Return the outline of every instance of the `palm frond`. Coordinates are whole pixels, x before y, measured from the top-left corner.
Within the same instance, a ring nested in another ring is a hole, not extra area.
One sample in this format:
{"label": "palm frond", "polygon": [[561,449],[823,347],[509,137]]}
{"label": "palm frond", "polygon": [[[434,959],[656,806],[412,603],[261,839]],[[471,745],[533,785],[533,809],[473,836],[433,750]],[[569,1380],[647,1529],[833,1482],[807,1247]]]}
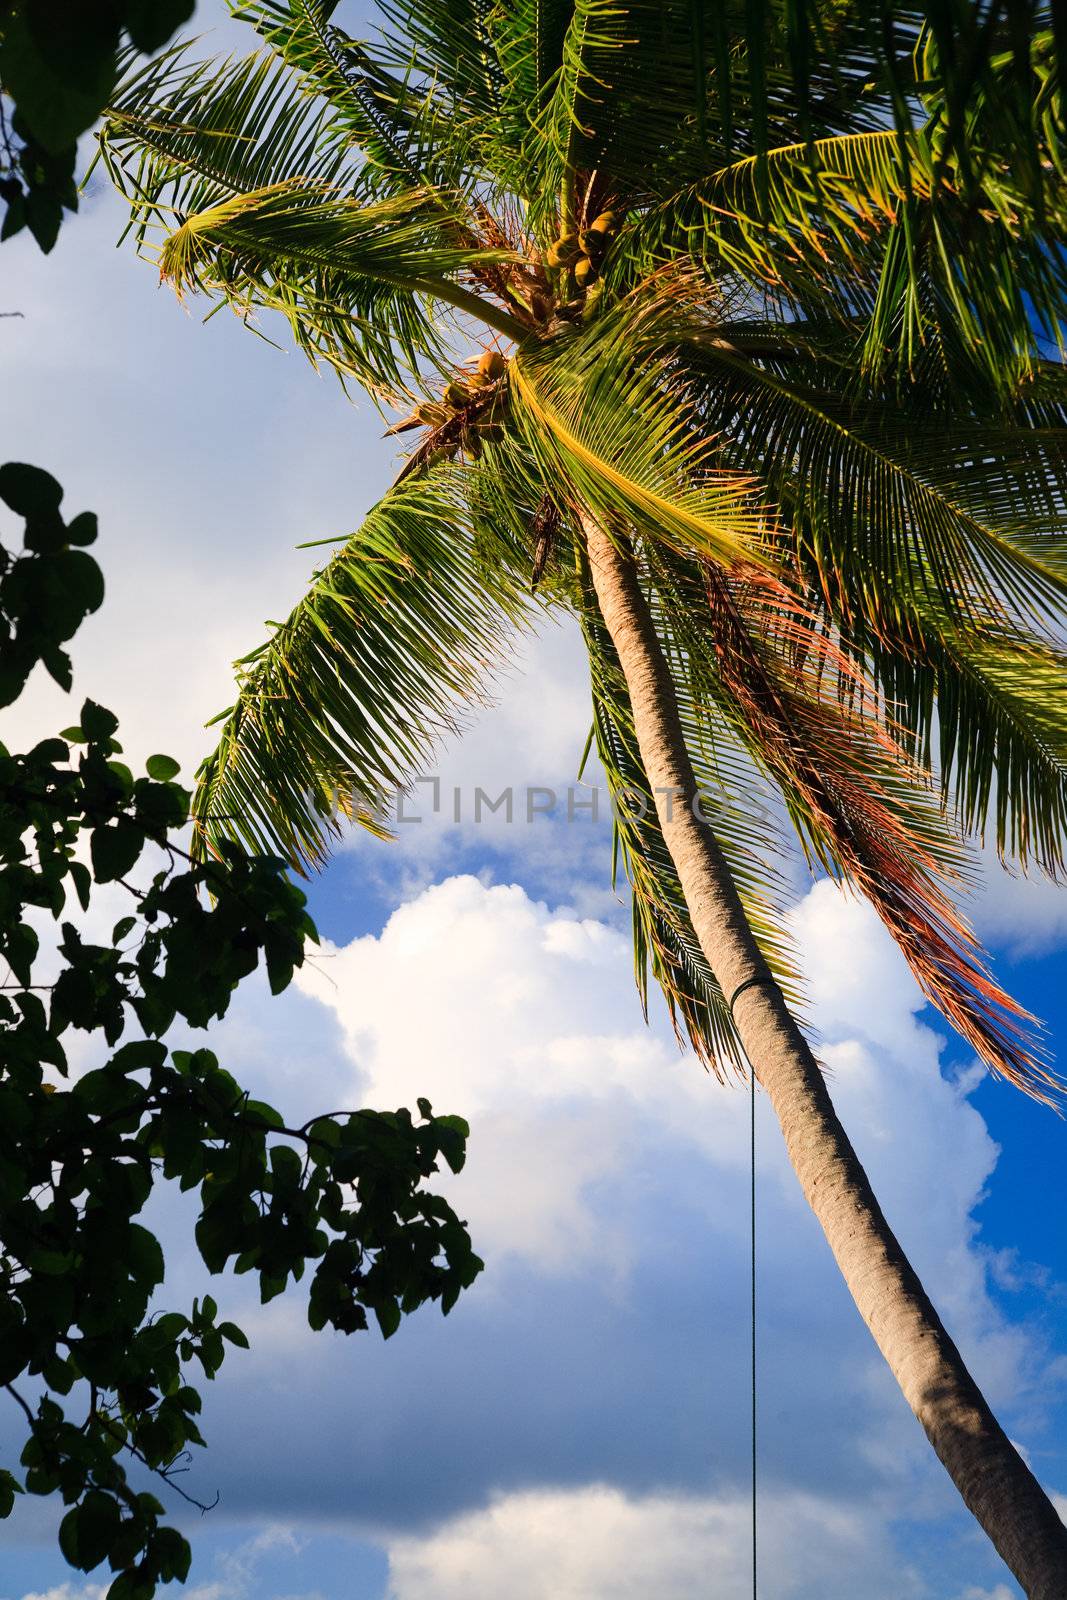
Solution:
{"label": "palm frond", "polygon": [[497,111],[504,88],[504,73],[498,56],[493,33],[493,6],[490,0],[379,0],[379,7],[388,27],[381,48],[401,72],[414,70],[424,79],[436,81],[457,116],[468,116],[480,123]]}
{"label": "palm frond", "polygon": [[852,638],[848,643],[856,656],[870,662],[871,677],[891,709],[899,735],[910,755],[941,785],[943,806],[955,812],[964,830],[984,838],[988,830],[1002,859],[1026,867],[1032,863],[1054,878],[1062,875],[1065,865],[1064,842],[1067,837],[1067,656],[1048,644],[989,622],[980,629],[955,630],[941,619],[916,638],[914,629],[907,640]]}
{"label": "palm frond", "polygon": [[402,786],[443,733],[455,727],[460,708],[479,701],[507,631],[522,620],[526,595],[501,568],[492,569],[473,543],[462,469],[444,466],[407,479],[375,505],[358,531],[313,579],[308,593],[266,643],[240,663],[239,697],[224,719],[217,748],[200,770],[192,815],[206,848],[228,837],[252,850],[283,855],[297,865],[320,863],[345,817],[373,821],[381,792]]}
{"label": "palm frond", "polygon": [[746,554],[750,560],[766,560],[760,545],[767,535],[767,517],[750,477],[715,466],[708,441],[694,438],[680,409],[667,352],[658,346],[652,325],[661,313],[655,304],[648,310],[637,300],[604,317],[585,330],[534,350],[523,350],[511,364],[509,383],[513,394],[516,423],[546,482],[562,477],[574,493],[607,523],[652,522],[661,537],[731,562]]}
{"label": "palm frond", "polygon": [[357,188],[368,199],[439,187],[450,193],[460,190],[474,165],[471,130],[448,114],[433,86],[420,71],[393,74],[365,42],[352,38],[331,20],[335,7],[327,0],[229,0],[235,18],[250,23],[269,46],[292,69],[305,93],[321,100],[327,111],[324,133],[329,142],[357,149],[362,160]]}
{"label": "palm frond", "polygon": [[471,249],[456,243],[438,199],[418,192],[367,205],[337,191],[296,180],[238,194],[188,216],[169,234],[160,252],[161,273],[179,288],[208,289],[231,281],[232,273],[217,266],[221,260],[235,263],[239,277],[255,282],[283,267],[334,275],[333,290],[338,301],[355,292],[360,281],[436,296],[482,314],[476,298],[447,280],[479,262],[508,259],[507,252]]}
{"label": "palm frond", "polygon": [[788,372],[746,357],[729,340],[699,337],[698,363],[709,376],[700,394],[704,426],[717,435],[724,462],[759,479],[783,526],[792,526],[802,570],[825,595],[836,619],[845,623],[860,614],[871,633],[886,626],[903,638],[909,615],[934,605],[961,624],[976,626],[1010,609],[1042,624],[1067,606],[1067,570],[1058,533],[1067,510],[1063,485],[1067,434],[914,414],[886,393],[860,401],[825,387],[834,370],[816,360],[807,367],[817,386],[806,384],[804,352],[794,349]]}
{"label": "palm frond", "polygon": [[[895,129],[863,130],[809,142],[802,140],[734,160],[649,210],[641,229],[645,247],[667,259],[681,251],[767,285],[788,287],[801,271],[818,282],[831,282],[834,269],[863,262],[863,252],[878,235],[886,230],[910,189]],[[911,193],[930,194],[929,178],[920,171],[911,174]]]}
{"label": "palm frond", "polygon": [[[1054,339],[1067,312],[1067,271],[1061,247],[1066,217],[1060,184],[1027,183],[1016,143],[1005,139],[1002,125],[988,125],[988,91],[974,112],[965,144],[952,145],[937,84],[925,84],[926,98],[915,101],[919,121],[904,132],[886,116],[874,124],[855,117],[850,132],[827,138],[803,137],[776,146],[757,136],[755,151],[711,170],[649,210],[638,226],[633,253],[647,266],[688,253],[715,274],[731,273],[761,290],[793,315],[834,308],[846,320],[860,313],[869,319],[860,366],[868,377],[911,366],[926,343],[951,335],[967,351],[960,386],[972,371],[1007,397],[1031,377],[1037,357],[1036,327]],[[1064,148],[1053,107],[1035,127],[1042,175],[1062,168]],[[1033,46],[1034,92],[1047,89],[1044,34]],[[972,243],[978,214],[987,245],[976,251]]]}
{"label": "palm frond", "polygon": [[180,44],[131,71],[117,89],[99,134],[101,156],[111,179],[130,205],[132,226],[141,244],[153,226],[171,229],[176,219],[210,208],[234,196],[299,180],[313,187],[352,187],[359,168],[351,153],[327,139],[328,111],[281,62],[265,51],[220,61],[193,60],[190,44]]}
{"label": "palm frond", "polygon": [[181,46],[129,78],[120,89],[101,132],[101,153],[114,180],[126,195],[142,251],[161,254],[163,268],[178,284],[218,292],[246,319],[261,308],[282,313],[304,351],[390,398],[410,392],[409,375],[423,361],[443,365],[446,345],[427,304],[434,299],[461,307],[511,333],[522,331],[499,306],[484,302],[457,280],[463,272],[492,274],[503,252],[485,249],[474,235],[461,196],[411,186],[366,205],[351,192],[358,183],[361,156],[337,130],[337,111],[319,95],[319,87],[267,53],[217,66],[192,62]]}
{"label": "palm frond", "polygon": [[[667,584],[668,603],[662,603],[664,632],[676,636],[691,678],[690,696],[714,696],[753,757],[779,787],[791,819],[813,865],[843,881],[869,900],[904,954],[923,991],[991,1069],[1035,1097],[1051,1101],[1063,1088],[1028,1034],[1032,1019],[996,984],[953,896],[966,882],[966,858],[958,839],[946,825],[926,775],[909,760],[873,687],[856,682],[856,668],[822,628],[816,613],[771,574],[735,569],[731,574],[706,562],[702,569],[708,608],[705,630],[701,631],[691,596],[680,590],[693,579],[670,570],[659,548],[645,547],[654,581]],[[840,686],[851,679],[851,692],[842,697]]]}
{"label": "palm frond", "polygon": [[189,288],[219,295],[244,317],[263,307],[286,316],[299,346],[315,361],[324,360],[389,398],[407,391],[403,372],[416,372],[422,359],[444,365],[447,346],[444,330],[431,319],[427,306],[436,300],[514,336],[525,331],[511,315],[456,281],[462,269],[507,259],[506,252],[473,250],[457,242],[439,205],[415,193],[365,205],[347,197],[295,184],[283,184],[233,197],[185,219],[164,241],[159,256],[161,273],[181,292]]}

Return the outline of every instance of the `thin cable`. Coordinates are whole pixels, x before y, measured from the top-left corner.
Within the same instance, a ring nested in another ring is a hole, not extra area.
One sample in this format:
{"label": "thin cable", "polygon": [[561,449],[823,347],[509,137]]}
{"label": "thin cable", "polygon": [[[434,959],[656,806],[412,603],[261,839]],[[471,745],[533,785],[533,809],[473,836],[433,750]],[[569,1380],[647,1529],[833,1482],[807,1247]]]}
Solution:
{"label": "thin cable", "polygon": [[743,980],[735,989],[728,1003],[728,1008],[732,1019],[734,1015],[734,1007],[737,1000],[743,992],[756,985],[773,984],[775,981],[771,975],[758,973]]}
{"label": "thin cable", "polygon": [[757,1348],[756,1325],[756,1082],[754,1070],[750,1067],[750,1226],[751,1250],[751,1503],[751,1542],[752,1594],[753,1600],[758,1600],[757,1571]]}
{"label": "thin cable", "polygon": [[[750,1235],[751,1253],[750,1266],[751,1300],[750,1308],[751,1328],[751,1543],[752,1600],[758,1600],[757,1477],[757,1340],[756,1174],[756,1076],[750,1062]],[[732,1019],[736,1001],[746,990],[757,985],[775,983],[769,972],[757,972],[738,984],[728,1002],[728,1009]]]}

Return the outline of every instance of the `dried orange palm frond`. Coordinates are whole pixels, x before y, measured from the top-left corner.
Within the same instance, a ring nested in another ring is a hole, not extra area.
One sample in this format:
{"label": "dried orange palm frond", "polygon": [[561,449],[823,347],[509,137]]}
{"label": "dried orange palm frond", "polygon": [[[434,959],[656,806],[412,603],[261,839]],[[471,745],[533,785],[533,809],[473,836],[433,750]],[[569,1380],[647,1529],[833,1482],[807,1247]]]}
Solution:
{"label": "dried orange palm frond", "polygon": [[1033,1036],[1033,1018],[999,986],[949,889],[962,880],[963,856],[931,794],[928,782],[895,740],[891,722],[877,696],[796,595],[773,576],[753,568],[726,573],[706,563],[705,576],[714,651],[724,696],[732,703],[754,753],[780,787],[809,857],[867,897],[903,952],[923,992],[991,1069],[1038,1099],[1054,1104],[1063,1086],[1047,1064]]}

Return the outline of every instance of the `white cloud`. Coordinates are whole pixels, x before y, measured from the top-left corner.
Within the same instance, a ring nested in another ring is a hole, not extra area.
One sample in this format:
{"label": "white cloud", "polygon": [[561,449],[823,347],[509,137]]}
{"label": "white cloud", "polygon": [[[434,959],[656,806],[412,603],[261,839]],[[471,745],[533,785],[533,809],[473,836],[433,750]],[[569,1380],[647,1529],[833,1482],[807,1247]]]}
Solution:
{"label": "white cloud", "polygon": [[[480,1586],[520,1515],[549,1530],[566,1525],[561,1484],[601,1484],[588,1529],[618,1526],[624,1549],[650,1542],[655,1527],[681,1563],[644,1593],[689,1581],[682,1545],[726,1582],[742,1581],[719,1546],[744,1537],[736,1493],[745,1458],[747,1095],[717,1086],[674,1046],[662,1022],[647,1030],[635,1000],[627,939],[603,922],[539,904],[519,888],[461,876],[426,889],[396,911],[382,932],[333,951],[265,1016],[257,996],[243,996],[213,1044],[252,1089],[306,1117],[323,1105],[412,1105],[419,1094],[472,1120],[471,1164],[449,1187],[490,1269],[445,1325],[423,1312],[389,1346],[311,1336],[296,1296],[262,1309],[232,1304],[250,1286],[229,1282],[217,1290],[254,1342],[219,1387],[221,1411],[206,1420],[213,1480],[240,1515],[319,1515],[360,1530],[387,1528],[397,1600],[421,1600],[422,1573],[474,1561],[468,1596],[507,1592],[511,1572]],[[798,1545],[837,1551],[838,1569],[798,1563],[797,1600],[826,1600],[858,1527],[870,1561],[859,1593],[891,1595],[901,1563],[891,1524],[908,1515],[961,1533],[968,1523],[847,1299],[761,1099],[758,1130],[764,1470],[769,1548]],[[940,1037],[917,1017],[922,1000],[873,914],[822,883],[798,905],[792,921],[811,973],[811,1003],[838,1106],[892,1221],[995,1405],[1025,1399],[1035,1346],[992,1305],[972,1212],[995,1177],[996,1148],[961,1087],[939,1072]],[[997,1567],[976,1537],[934,1594],[997,1583]],[[611,1591],[595,1547],[579,1545],[558,1582]],[[1004,1417],[1031,1447],[1032,1421]],[[574,1528],[585,1530],[585,1501],[571,1502]],[[723,1493],[701,1496],[710,1469]],[[196,1293],[199,1271],[180,1265]]]}
{"label": "white cloud", "polygon": [[102,1600],[107,1588],[96,1584],[83,1585],[79,1584],[64,1583],[44,1591],[35,1591],[24,1595],[21,1600]]}
{"label": "white cloud", "polygon": [[[622,1600],[691,1600],[695,1594],[713,1594],[716,1600],[740,1600],[750,1592],[749,1505],[745,1500],[670,1496],[627,1497],[609,1486],[597,1485],[576,1490],[534,1491],[501,1497],[487,1508],[458,1518],[429,1536],[391,1541],[389,1600],[462,1600],[506,1594],[510,1600],[600,1600],[607,1594]],[[876,1514],[799,1493],[765,1499],[761,1506],[759,1551],[764,1591],[784,1600],[817,1595],[823,1600],[845,1600],[861,1592],[866,1600],[903,1600],[926,1592],[913,1569],[893,1552]]]}
{"label": "white cloud", "polygon": [[[646,1029],[634,995],[627,938],[602,923],[532,901],[522,889],[460,876],[429,888],[396,911],[381,934],[335,949],[299,983],[333,1010],[342,1026],[355,1089],[369,1105],[411,1104],[424,1093],[442,1110],[459,1110],[474,1123],[469,1166],[450,1188],[488,1255],[517,1254],[541,1268],[621,1271],[635,1242],[594,1203],[598,1185],[639,1162],[640,1145],[654,1137],[711,1163],[721,1185],[738,1176],[747,1162],[745,1096],[717,1086],[659,1031]],[[810,891],[791,918],[807,971],[812,1015],[838,1107],[891,1219],[984,1380],[998,1397],[1017,1389],[1025,1356],[1024,1337],[1001,1321],[986,1292],[986,1259],[975,1247],[973,1212],[994,1170],[997,1151],[980,1116],[939,1068],[942,1038],[916,1019],[923,997],[871,909],[823,881]],[[779,1214],[808,1216],[766,1105],[761,1102],[759,1148],[769,1233]],[[805,1250],[822,1249],[812,1222],[803,1233]]]}
{"label": "white cloud", "polygon": [[[539,1276],[576,1272],[619,1296],[649,1249],[648,1233],[635,1221],[642,1197],[658,1196],[646,1218],[675,1195],[707,1231],[713,1259],[739,1260],[746,1242],[747,1096],[715,1085],[657,1029],[646,1030],[634,1002],[627,940],[611,927],[533,902],[517,885],[492,887],[468,876],[432,886],[398,910],[381,933],[337,950],[302,986],[325,1002],[341,1022],[355,1093],[372,1105],[410,1104],[418,1092],[473,1121],[470,1165],[449,1187],[491,1269],[483,1293],[492,1293],[501,1259],[510,1256]],[[1006,1321],[990,1297],[974,1212],[994,1178],[997,1148],[959,1079],[940,1070],[944,1038],[918,1018],[924,1002],[905,964],[870,908],[823,881],[806,894],[791,916],[835,1103],[898,1233],[993,1405],[1011,1407],[1032,1394],[1039,1353],[1026,1330]],[[798,1438],[819,1438],[823,1461],[859,1455],[872,1493],[890,1497],[896,1515],[960,1517],[950,1487],[931,1460],[866,1332],[853,1322],[822,1238],[800,1195],[766,1104],[761,1100],[758,1134],[761,1300],[774,1335],[765,1348],[764,1382]],[[555,1489],[446,1525],[439,1536],[393,1547],[396,1600],[421,1600],[420,1571],[462,1570],[472,1547],[486,1564],[521,1511],[546,1526],[565,1516]],[[588,1550],[558,1580],[561,1594],[594,1592],[601,1578]],[[776,1461],[774,1491],[784,1495],[810,1485],[811,1460]],[[708,1336],[706,1359],[738,1382],[738,1353],[718,1328]],[[632,1526],[644,1526],[619,1484],[600,1505]],[[743,1283],[732,1278],[723,1311],[724,1324],[744,1318]],[[877,1552],[887,1527],[882,1512],[863,1515],[864,1534]],[[899,1553],[882,1567],[870,1559],[886,1594],[894,1593]],[[704,1506],[705,1542],[724,1526],[721,1511]],[[797,1595],[827,1594],[823,1579],[798,1578]],[[504,1565],[500,1582],[468,1593],[508,1592],[512,1569]],[[973,1576],[985,1578],[985,1551],[977,1542]],[[662,1289],[667,1299],[684,1291],[673,1280]],[[674,1592],[658,1578],[653,1592]]]}
{"label": "white cloud", "polygon": [[[260,1588],[261,1568],[272,1553],[280,1550],[295,1554],[304,1549],[304,1542],[289,1527],[271,1524],[265,1527],[232,1550],[220,1553],[216,1560],[217,1575],[213,1580],[180,1589],[182,1600],[249,1600]],[[43,1591],[24,1594],[20,1600],[105,1600],[108,1584],[66,1582]],[[318,1595],[308,1593],[301,1596],[291,1596],[288,1600],[322,1600]]]}
{"label": "white cloud", "polygon": [[[544,1266],[576,1268],[605,1253],[606,1236],[584,1202],[585,1189],[618,1168],[633,1137],[633,1101],[647,1099],[653,1083],[693,1074],[642,1023],[637,999],[624,986],[628,954],[623,938],[599,922],[549,912],[516,886],[489,886],[462,876],[433,887],[395,912],[380,937],[360,939],[304,970],[299,985],[336,1011],[364,1101],[375,1106],[412,1104],[421,1093],[441,1111],[459,1111],[478,1125],[467,1168],[451,1188],[484,1253],[524,1255]],[[590,1100],[599,1106],[596,1138],[589,1137]]]}
{"label": "white cloud", "polygon": [[1026,875],[1003,867],[990,849],[982,854],[980,880],[973,903],[968,908],[979,933],[985,939],[1006,946],[1011,956],[1016,959],[1044,954],[1062,945],[1067,937],[1067,895],[1062,884],[1058,884],[1035,869]]}
{"label": "white cloud", "polygon": [[[228,314],[199,327],[207,301],[182,310],[148,263],[136,260],[130,243],[114,248],[125,217],[122,204],[103,186],[64,230],[46,265],[28,234],[5,246],[3,309],[21,309],[24,318],[3,323],[5,382],[0,393],[1,459],[27,460],[51,471],[63,484],[68,515],[88,508],[99,514],[100,538],[93,552],[104,569],[107,591],[103,608],[85,623],[73,644],[75,691],[68,698],[39,670],[18,705],[5,711],[5,742],[15,746],[70,724],[86,693],[119,713],[126,747],[136,760],[162,747],[193,768],[211,744],[202,724],[233,699],[233,661],[266,637],[265,617],[284,617],[324,552],[295,549],[299,542],[348,532],[391,477],[392,456],[370,404],[347,406],[336,384],[250,335]],[[3,507],[0,536],[10,542],[20,525]],[[251,43],[250,29],[237,27],[234,36],[242,49]]]}

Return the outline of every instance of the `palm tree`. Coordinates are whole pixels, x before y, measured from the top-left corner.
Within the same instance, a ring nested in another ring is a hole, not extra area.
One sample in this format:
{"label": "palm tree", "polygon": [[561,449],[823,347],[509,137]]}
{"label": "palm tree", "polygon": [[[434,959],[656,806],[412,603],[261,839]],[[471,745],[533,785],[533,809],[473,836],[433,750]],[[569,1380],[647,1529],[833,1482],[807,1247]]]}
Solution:
{"label": "palm tree", "polygon": [[681,1036],[720,1079],[752,1069],[776,1110],[797,1175],[871,1332],[959,1491],[1029,1596],[1067,1595],[1067,1531],[985,1402],[889,1227],[838,1118],[805,1034],[781,916],[781,839],[791,828],[813,866],[866,894],[905,954],[924,992],[994,1072],[1042,1100],[1059,1089],[1018,1008],[996,984],[956,905],[970,838],[991,832],[1003,856],[1057,871],[1067,822],[1067,660],[1059,646],[1067,597],[1067,381],[1055,341],[1067,300],[1064,112],[1053,29],[1032,6],[1021,33],[989,10],[971,53],[954,51],[953,17],[977,27],[971,0],[922,12],[888,5],[878,27],[865,0],[736,0],[381,0],[386,28],[367,45],[333,25],[329,0],[230,0],[266,44],[247,58],[197,64],[180,48],[127,79],[107,116],[100,145],[141,244],[180,293],[203,290],[247,318],[278,312],[306,354],[405,414],[415,442],[398,479],[266,643],[240,663],[237,696],[201,774],[195,810],[204,848],[225,835],[304,865],[324,859],[341,810],[373,824],[373,795],[408,778],[483,685],[513,631],[554,607],[578,617],[590,658],[594,746],[616,793],[654,796],[655,806],[620,805],[614,846],[631,885],[638,983],[659,982]]}

